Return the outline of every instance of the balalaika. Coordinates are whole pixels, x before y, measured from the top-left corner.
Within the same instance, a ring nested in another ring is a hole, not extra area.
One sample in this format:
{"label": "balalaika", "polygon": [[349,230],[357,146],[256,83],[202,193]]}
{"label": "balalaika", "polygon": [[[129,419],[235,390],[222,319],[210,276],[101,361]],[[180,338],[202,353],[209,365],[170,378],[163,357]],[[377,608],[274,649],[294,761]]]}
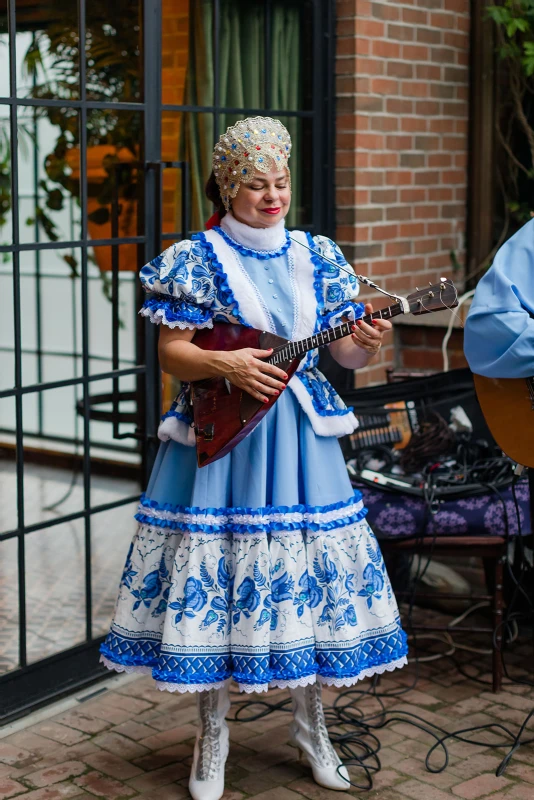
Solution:
{"label": "balalaika", "polygon": [[[211,378],[191,383],[191,392],[198,463],[201,467],[224,456],[252,431],[279,398],[273,395],[265,404],[222,378]],[[268,349],[273,347],[273,353],[265,360],[285,371],[289,379],[295,373],[303,357],[308,351],[324,346],[353,333],[355,323],[345,322],[340,325],[317,333],[312,336],[296,341],[290,341],[269,332],[226,323],[215,323],[212,329],[201,329],[195,334],[194,344],[205,350],[229,351],[245,348]],[[413,293],[390,306],[363,317],[363,321],[368,323],[375,319],[389,319],[402,314],[420,315],[445,309],[453,309],[457,304],[457,293],[453,283],[447,279],[441,279],[439,283]]]}

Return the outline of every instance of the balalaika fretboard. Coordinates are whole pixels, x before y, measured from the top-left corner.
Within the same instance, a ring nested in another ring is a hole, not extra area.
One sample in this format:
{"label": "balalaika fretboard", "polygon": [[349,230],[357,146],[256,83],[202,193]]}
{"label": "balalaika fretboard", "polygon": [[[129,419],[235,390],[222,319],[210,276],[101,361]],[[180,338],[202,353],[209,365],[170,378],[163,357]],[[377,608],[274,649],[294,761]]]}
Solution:
{"label": "balalaika fretboard", "polygon": [[[307,338],[295,341],[291,341],[275,349],[271,357],[265,360],[273,364],[283,363],[298,357],[304,356],[309,351],[330,343],[349,335],[354,331],[355,322],[346,322],[338,326],[324,330]],[[404,312],[402,304],[397,303],[367,315],[361,318],[364,322],[368,323],[375,319],[390,319]]]}

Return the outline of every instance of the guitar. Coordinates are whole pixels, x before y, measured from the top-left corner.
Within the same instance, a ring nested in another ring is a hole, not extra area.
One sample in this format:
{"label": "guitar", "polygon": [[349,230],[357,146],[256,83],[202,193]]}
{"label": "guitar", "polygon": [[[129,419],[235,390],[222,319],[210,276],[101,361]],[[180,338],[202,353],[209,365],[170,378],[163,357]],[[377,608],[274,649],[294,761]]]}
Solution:
{"label": "guitar", "polygon": [[[272,396],[267,404],[259,401],[240,388],[232,385],[222,377],[191,382],[191,390],[198,465],[202,467],[224,456],[252,431],[279,398]],[[265,360],[285,371],[289,378],[295,373],[304,355],[309,351],[328,344],[353,333],[354,323],[345,322],[340,325],[320,332],[299,341],[289,341],[273,333],[226,323],[215,323],[212,329],[200,329],[195,335],[193,343],[204,350],[233,350],[245,348],[267,349],[273,347],[273,353]],[[457,304],[457,293],[453,283],[447,279],[441,279],[439,283],[413,293],[390,306],[362,317],[363,321],[368,323],[375,319],[390,319],[401,314],[420,315],[444,309],[454,308]]]}
{"label": "guitar", "polygon": [[495,440],[504,453],[517,463],[530,468],[534,467],[534,438],[532,424],[534,412],[534,378],[505,379],[484,377],[474,374],[474,380],[477,396],[485,419]]}

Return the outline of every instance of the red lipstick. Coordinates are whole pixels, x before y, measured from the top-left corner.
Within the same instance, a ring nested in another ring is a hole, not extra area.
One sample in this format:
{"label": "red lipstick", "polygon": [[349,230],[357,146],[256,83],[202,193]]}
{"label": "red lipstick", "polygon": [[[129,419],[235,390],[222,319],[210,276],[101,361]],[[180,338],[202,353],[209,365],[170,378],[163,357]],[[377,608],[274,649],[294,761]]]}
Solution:
{"label": "red lipstick", "polygon": [[274,215],[278,214],[281,210],[279,206],[275,208],[269,208],[261,209],[262,212]]}

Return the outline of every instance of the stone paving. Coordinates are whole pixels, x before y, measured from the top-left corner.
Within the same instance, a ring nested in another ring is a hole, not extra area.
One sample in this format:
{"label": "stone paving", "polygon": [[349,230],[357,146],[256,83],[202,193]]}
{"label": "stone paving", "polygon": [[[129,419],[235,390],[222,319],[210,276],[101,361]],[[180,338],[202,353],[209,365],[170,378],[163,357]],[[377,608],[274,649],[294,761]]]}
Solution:
{"label": "stone paving", "polygon": [[[92,688],[89,696],[60,713],[25,719],[26,727],[0,739],[0,798],[24,798],[28,800],[94,799],[178,800],[189,797],[187,786],[195,733],[196,707],[195,696],[156,691],[149,676],[119,676]],[[230,721],[231,749],[226,771],[227,789],[223,800],[341,800],[356,797],[380,800],[534,800],[534,745],[520,747],[503,778],[494,775],[506,749],[493,747],[488,734],[480,734],[476,746],[452,741],[449,747],[450,763],[446,770],[436,775],[425,770],[424,759],[432,739],[417,728],[397,720],[379,731],[381,771],[374,776],[373,791],[332,792],[314,784],[307,763],[298,761],[296,751],[288,742],[289,713],[279,710],[257,721]],[[496,721],[509,726],[515,734],[534,702],[534,689],[508,682],[499,694],[491,694],[487,658],[471,656],[470,675],[476,673],[481,684],[467,678],[445,659],[419,665],[417,686],[413,688],[415,664],[380,679],[380,693],[409,689],[399,697],[383,700],[388,711],[410,711],[449,730]],[[532,648],[514,652],[515,668],[532,660]],[[367,714],[379,711],[378,700],[366,697],[357,704]],[[323,690],[325,706],[333,703],[340,689]],[[268,701],[281,701],[289,695],[283,691],[269,692]],[[231,716],[244,696],[234,692]],[[525,735],[534,735],[534,720]],[[361,773],[352,772],[353,780],[362,779]],[[367,680],[357,688],[369,688]]]}

